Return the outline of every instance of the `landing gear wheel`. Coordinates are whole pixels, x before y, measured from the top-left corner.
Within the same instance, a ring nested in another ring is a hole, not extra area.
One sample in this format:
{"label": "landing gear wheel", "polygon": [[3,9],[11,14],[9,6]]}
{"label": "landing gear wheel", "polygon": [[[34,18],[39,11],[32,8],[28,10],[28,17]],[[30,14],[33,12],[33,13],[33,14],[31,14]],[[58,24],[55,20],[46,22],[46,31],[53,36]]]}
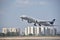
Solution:
{"label": "landing gear wheel", "polygon": [[41,26],[41,24],[38,25]]}
{"label": "landing gear wheel", "polygon": [[33,25],[36,26],[36,24]]}

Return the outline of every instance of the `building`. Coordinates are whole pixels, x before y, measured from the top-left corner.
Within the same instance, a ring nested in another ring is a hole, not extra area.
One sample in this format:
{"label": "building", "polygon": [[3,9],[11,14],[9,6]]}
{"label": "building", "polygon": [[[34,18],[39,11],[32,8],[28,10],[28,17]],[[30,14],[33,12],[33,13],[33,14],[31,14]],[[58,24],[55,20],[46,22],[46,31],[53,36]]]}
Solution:
{"label": "building", "polygon": [[25,28],[25,35],[29,35],[30,34],[38,36],[41,35],[56,35],[56,28],[47,26],[33,26],[35,27],[31,26],[27,26],[29,27]]}
{"label": "building", "polygon": [[34,35],[35,34],[34,29],[34,27],[28,27],[26,28],[25,29],[25,35]]}
{"label": "building", "polygon": [[41,34],[46,35],[56,35],[56,30],[57,32],[56,28],[47,26],[45,26],[40,29],[44,29],[40,31],[43,33]]}
{"label": "building", "polygon": [[45,33],[45,27],[43,26],[41,26],[41,35],[44,35]]}
{"label": "building", "polygon": [[8,28],[2,28],[2,33],[6,33],[5,34],[8,32]]}
{"label": "building", "polygon": [[56,28],[50,28],[50,35],[56,35],[56,31],[57,32]]}
{"label": "building", "polygon": [[41,35],[41,27],[35,27],[35,35]]}
{"label": "building", "polygon": [[9,30],[9,32],[19,32],[20,29],[14,28],[8,28]]}
{"label": "building", "polygon": [[30,35],[28,34],[37,35],[41,35],[41,28],[39,27],[33,26],[35,27],[31,26],[32,27],[28,26],[29,27],[25,28],[25,35]]}
{"label": "building", "polygon": [[28,28],[25,28],[25,35],[28,35]]}
{"label": "building", "polygon": [[20,29],[18,28],[2,28],[2,33],[7,34],[8,32],[12,33],[12,32],[16,33],[20,33]]}

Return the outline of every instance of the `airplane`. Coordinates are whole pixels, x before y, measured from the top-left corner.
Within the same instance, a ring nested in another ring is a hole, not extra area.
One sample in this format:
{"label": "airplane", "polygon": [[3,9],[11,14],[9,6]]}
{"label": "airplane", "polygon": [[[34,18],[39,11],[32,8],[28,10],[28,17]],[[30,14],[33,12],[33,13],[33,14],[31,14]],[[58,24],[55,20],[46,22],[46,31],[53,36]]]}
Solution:
{"label": "airplane", "polygon": [[40,21],[36,20],[33,18],[29,17],[25,15],[23,15],[19,17],[23,20],[21,21],[25,20],[29,23],[34,23],[34,26],[37,26],[37,23],[40,27],[41,25],[46,26],[53,26],[53,25],[55,21],[55,19],[54,19],[51,21]]}

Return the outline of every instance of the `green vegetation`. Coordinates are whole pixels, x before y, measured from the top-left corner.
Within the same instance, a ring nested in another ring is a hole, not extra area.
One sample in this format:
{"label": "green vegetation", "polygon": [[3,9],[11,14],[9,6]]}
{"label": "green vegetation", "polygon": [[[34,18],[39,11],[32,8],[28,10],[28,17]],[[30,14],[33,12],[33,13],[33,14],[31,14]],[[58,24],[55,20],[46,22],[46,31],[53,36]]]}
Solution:
{"label": "green vegetation", "polygon": [[4,33],[0,33],[0,36],[3,37],[6,35]]}
{"label": "green vegetation", "polygon": [[7,32],[7,34],[5,35],[10,36],[19,36],[19,33],[17,32]]}
{"label": "green vegetation", "polygon": [[9,36],[19,36],[19,33],[17,32],[7,32],[6,34],[2,33],[0,33],[1,38],[2,37]]}
{"label": "green vegetation", "polygon": [[6,34],[2,33],[0,33],[0,37],[9,37],[13,36],[11,37],[16,36],[60,36],[60,34],[52,35],[38,35],[32,34],[24,35],[26,34],[22,35],[21,35],[17,32],[7,32]]}

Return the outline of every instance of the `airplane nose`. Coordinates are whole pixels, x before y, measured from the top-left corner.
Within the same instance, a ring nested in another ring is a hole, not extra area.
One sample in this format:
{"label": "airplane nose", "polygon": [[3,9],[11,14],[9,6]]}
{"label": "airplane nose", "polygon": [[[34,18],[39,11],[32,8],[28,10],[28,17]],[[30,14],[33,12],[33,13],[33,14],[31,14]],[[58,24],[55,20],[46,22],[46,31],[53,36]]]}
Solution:
{"label": "airplane nose", "polygon": [[26,15],[22,15],[21,17],[26,17]]}

